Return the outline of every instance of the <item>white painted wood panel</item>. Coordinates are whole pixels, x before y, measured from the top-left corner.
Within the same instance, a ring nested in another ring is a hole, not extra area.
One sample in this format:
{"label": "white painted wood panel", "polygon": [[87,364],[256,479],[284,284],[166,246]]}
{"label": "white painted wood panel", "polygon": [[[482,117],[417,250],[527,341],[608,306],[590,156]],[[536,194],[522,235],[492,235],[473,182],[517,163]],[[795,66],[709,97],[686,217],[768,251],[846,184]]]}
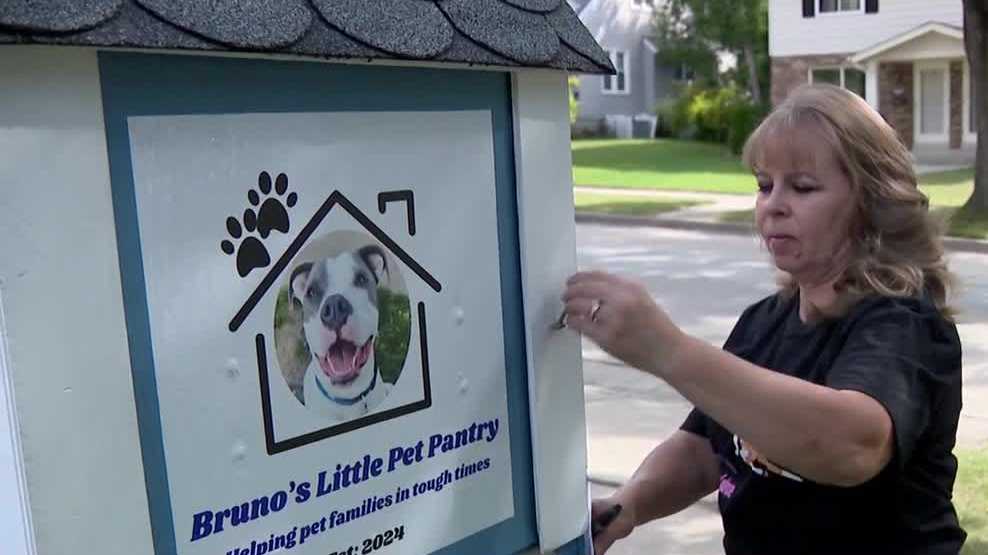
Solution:
{"label": "white painted wood panel", "polygon": [[4,546],[5,552],[14,555],[33,555],[37,554],[26,485],[26,479],[23,466],[23,452],[20,442],[19,425],[7,359],[7,340],[4,322],[2,301],[3,287],[0,282],[0,545]]}
{"label": "white painted wood panel", "polygon": [[142,555],[152,553],[151,536],[122,301],[96,51],[74,48],[7,46],[0,48],[0,182],[0,278],[2,282],[9,366],[16,402],[32,517],[39,554],[97,553],[101,555]]}
{"label": "white painted wood panel", "polygon": [[770,55],[774,57],[813,55],[856,52],[910,30],[926,22],[934,21],[959,27],[963,25],[961,0],[879,0],[879,12],[874,14],[857,13],[817,15],[811,18],[804,18],[802,14],[802,2],[797,0],[770,0],[769,6],[770,44]]}
{"label": "white painted wood panel", "polygon": [[586,431],[580,339],[573,331],[551,330],[550,325],[559,315],[562,308],[561,296],[565,281],[576,268],[575,234],[566,77],[565,73],[550,71],[527,71],[513,74],[515,142],[522,280],[525,314],[536,506],[540,545],[543,550],[555,549],[583,533],[586,527]]}
{"label": "white painted wood panel", "polygon": [[965,58],[966,54],[963,41],[936,33],[928,33],[897,47],[881,53],[879,57],[882,62],[889,61],[906,61]]}

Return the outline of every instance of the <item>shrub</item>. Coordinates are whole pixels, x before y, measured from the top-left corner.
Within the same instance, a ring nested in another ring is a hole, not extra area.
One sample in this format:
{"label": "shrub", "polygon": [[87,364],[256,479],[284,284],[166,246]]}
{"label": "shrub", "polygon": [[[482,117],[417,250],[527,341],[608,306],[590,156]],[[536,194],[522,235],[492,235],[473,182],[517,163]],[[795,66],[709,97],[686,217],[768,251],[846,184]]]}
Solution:
{"label": "shrub", "polygon": [[747,93],[733,85],[715,88],[685,87],[677,98],[662,103],[657,109],[657,114],[664,128],[668,129],[671,135],[679,138],[715,142],[725,144],[736,154],[740,152],[746,139],[757,125],[764,113],[763,108],[752,103]]}
{"label": "shrub", "polygon": [[727,95],[723,94],[724,89],[718,90],[702,90],[692,98],[688,108],[688,116],[696,128],[696,139],[704,141],[723,142],[726,137],[726,105],[725,100]]}
{"label": "shrub", "polygon": [[728,125],[727,145],[733,154],[740,154],[747,139],[759,124],[766,113],[765,109],[748,101],[736,105],[731,109]]}
{"label": "shrub", "polygon": [[667,129],[671,136],[682,138],[693,138],[694,133],[691,127],[691,123],[689,113],[690,104],[695,93],[695,89],[688,87],[682,90],[678,96],[666,100],[661,103],[657,109],[657,116],[662,125],[663,129]]}

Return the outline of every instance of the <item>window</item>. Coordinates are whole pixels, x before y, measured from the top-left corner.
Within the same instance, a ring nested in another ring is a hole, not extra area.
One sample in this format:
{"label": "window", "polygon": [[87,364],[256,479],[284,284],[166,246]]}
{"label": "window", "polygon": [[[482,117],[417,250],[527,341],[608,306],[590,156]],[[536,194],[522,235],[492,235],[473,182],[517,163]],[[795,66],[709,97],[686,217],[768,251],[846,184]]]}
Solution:
{"label": "window", "polygon": [[617,71],[617,75],[605,75],[603,79],[603,92],[615,94],[625,94],[629,92],[627,79],[628,67],[628,57],[627,52],[621,51],[607,51],[608,54]]}
{"label": "window", "polygon": [[948,61],[916,61],[913,70],[913,116],[915,140],[918,142],[945,143],[949,140],[950,122],[949,112],[950,108],[950,67]]}
{"label": "window", "polygon": [[813,70],[811,82],[816,83],[826,83],[841,86],[841,70],[839,69],[822,68]]}
{"label": "window", "polygon": [[862,98],[866,98],[866,79],[865,72],[854,68],[844,68],[844,82],[843,87],[857,94]]}
{"label": "window", "polygon": [[862,11],[862,0],[819,0],[819,12],[822,14],[828,13],[851,12],[858,12]]}
{"label": "window", "polygon": [[673,79],[677,81],[692,81],[694,77],[694,71],[686,63],[682,63],[675,67],[673,71]]}
{"label": "window", "polygon": [[830,15],[853,14],[861,13],[870,14],[875,14],[879,13],[879,0],[802,0],[802,16],[805,18],[814,18],[818,13],[825,16]]}
{"label": "window", "polygon": [[815,68],[810,71],[810,79],[811,83],[827,83],[836,85],[849,90],[857,94],[862,98],[866,98],[866,79],[864,71],[854,68],[844,68],[835,67],[831,68]]}

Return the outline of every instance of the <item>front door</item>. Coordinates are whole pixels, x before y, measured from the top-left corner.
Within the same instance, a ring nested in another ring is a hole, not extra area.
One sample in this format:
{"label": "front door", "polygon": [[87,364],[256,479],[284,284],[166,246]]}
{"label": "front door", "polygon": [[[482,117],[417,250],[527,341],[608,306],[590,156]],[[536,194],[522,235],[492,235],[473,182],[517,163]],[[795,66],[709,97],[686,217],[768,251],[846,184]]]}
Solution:
{"label": "front door", "polygon": [[947,62],[917,62],[914,68],[914,129],[916,143],[933,143],[946,145],[949,140],[949,67]]}

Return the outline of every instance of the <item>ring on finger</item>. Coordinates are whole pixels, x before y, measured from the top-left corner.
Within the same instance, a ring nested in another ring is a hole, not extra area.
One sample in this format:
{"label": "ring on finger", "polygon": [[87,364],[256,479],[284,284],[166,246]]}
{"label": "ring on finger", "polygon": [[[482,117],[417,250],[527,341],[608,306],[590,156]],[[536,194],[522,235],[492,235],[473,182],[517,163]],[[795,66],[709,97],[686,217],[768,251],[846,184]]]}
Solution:
{"label": "ring on finger", "polygon": [[595,299],[592,303],[589,312],[589,317],[592,322],[597,322],[598,313],[602,305],[602,301]]}

